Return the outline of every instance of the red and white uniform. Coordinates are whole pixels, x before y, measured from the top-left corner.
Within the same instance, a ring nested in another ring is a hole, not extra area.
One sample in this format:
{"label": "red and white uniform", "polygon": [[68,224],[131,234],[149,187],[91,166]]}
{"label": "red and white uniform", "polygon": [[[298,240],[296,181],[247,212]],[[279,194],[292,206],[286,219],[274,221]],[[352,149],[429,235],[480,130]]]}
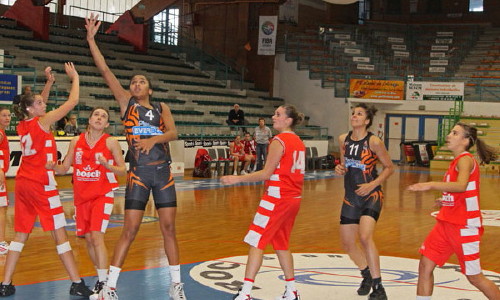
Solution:
{"label": "red and white uniform", "polygon": [[22,160],[16,176],[16,180],[15,197],[16,201],[15,210],[15,231],[26,233],[30,233],[32,229],[37,215],[38,215],[43,229],[47,231],[64,227],[66,224],[63,208],[60,201],[53,170],[49,170],[45,168],[47,161],[57,161],[57,153],[55,140],[51,132],[44,130],[39,123],[39,118],[36,117],[31,119],[20,121],[17,127],[17,131],[20,138],[22,153]]}
{"label": "red and white uniform", "polygon": [[82,133],[75,145],[73,161],[73,171],[74,201],[76,209],[76,220],[77,234],[81,235],[91,231],[99,231],[104,233],[107,228],[112,210],[114,201],[114,192],[118,187],[118,182],[114,173],[99,163],[98,158],[101,156],[105,157],[110,165],[114,165],[113,155],[106,145],[106,139],[111,136],[104,133],[93,147],[89,146],[85,137],[85,133]]}
{"label": "red and white uniform", "polygon": [[[10,155],[9,142],[7,137],[5,131],[0,129],[0,139],[1,137],[2,141],[0,144],[0,167],[3,171],[5,175],[6,174],[9,168],[10,162]],[[0,207],[8,206],[8,198],[5,183],[3,188],[0,188]]]}
{"label": "red and white uniform", "polygon": [[279,142],[283,147],[283,154],[279,164],[270,178],[265,183],[265,191],[256,214],[244,241],[250,245],[263,250],[267,244],[271,243],[275,250],[288,250],[289,239],[294,222],[300,206],[301,196],[305,170],[305,146],[298,136],[292,132],[283,132],[274,137],[273,140]]}
{"label": "red and white uniform", "polygon": [[233,141],[234,148],[233,146],[233,152],[231,154],[231,159],[233,159],[237,156],[233,155],[233,153],[238,153],[237,158],[238,156],[239,160],[244,160],[245,155],[238,155],[242,152],[243,146],[243,144],[241,142],[237,143]]}
{"label": "red and white uniform", "polygon": [[256,155],[256,145],[254,140],[245,140],[242,142],[244,146],[244,153],[248,155]]}
{"label": "red and white uniform", "polygon": [[421,247],[420,252],[440,266],[444,264],[451,255],[455,253],[460,263],[462,272],[466,275],[475,275],[481,272],[479,256],[480,240],[483,231],[479,197],[479,181],[480,177],[478,164],[469,152],[464,152],[456,157],[450,165],[448,170],[445,174],[443,182],[456,182],[458,175],[457,165],[459,160],[464,156],[468,156],[472,158],[474,162],[473,168],[469,176],[466,191],[454,193],[442,192],[442,206],[437,216],[437,223]]}

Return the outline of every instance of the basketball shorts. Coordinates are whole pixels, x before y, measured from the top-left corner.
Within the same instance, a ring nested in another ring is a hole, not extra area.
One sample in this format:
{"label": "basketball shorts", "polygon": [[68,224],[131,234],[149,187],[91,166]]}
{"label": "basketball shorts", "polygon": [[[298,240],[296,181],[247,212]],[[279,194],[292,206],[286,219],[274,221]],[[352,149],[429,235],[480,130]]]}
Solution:
{"label": "basketball shorts", "polygon": [[44,231],[49,231],[61,228],[67,225],[62,205],[60,200],[58,191],[55,185],[44,185],[24,178],[16,179],[15,192],[15,232],[31,233],[33,227],[37,216],[38,216],[42,227]]}
{"label": "basketball shorts", "polygon": [[5,183],[3,188],[0,188],[0,207],[7,207],[9,203],[8,198],[8,194],[6,188],[6,183]]}
{"label": "basketball shorts", "polygon": [[102,196],[92,200],[84,202],[75,206],[76,227],[78,236],[84,235],[92,231],[96,231],[105,233],[108,226],[113,207],[114,199],[114,192],[111,191]]}
{"label": "basketball shorts", "polygon": [[423,243],[419,251],[420,253],[434,262],[441,267],[449,258],[452,254],[456,255],[459,261],[462,273],[466,275],[476,275],[481,273],[480,258],[480,240],[484,230],[482,227],[478,228],[453,224],[446,222],[438,221]]}
{"label": "basketball shorts", "polygon": [[125,209],[145,210],[146,205],[152,191],[155,207],[157,209],[165,207],[177,207],[175,186],[173,177],[170,170],[170,166],[167,162],[162,164],[149,166],[137,166],[130,169],[128,173],[127,185],[125,197]]}
{"label": "basketball shorts", "polygon": [[288,250],[290,237],[293,226],[300,207],[301,198],[284,198],[280,199],[272,197],[268,195],[264,195],[257,210],[256,214],[247,234],[243,240],[250,245],[263,250],[270,243],[275,250]]}
{"label": "basketball shorts", "polygon": [[379,218],[382,208],[382,204],[384,195],[381,189],[376,189],[369,195],[364,197],[356,196],[350,196],[346,195],[344,199],[341,211],[341,215],[340,224],[359,224],[361,216],[368,216],[373,217],[376,222]]}

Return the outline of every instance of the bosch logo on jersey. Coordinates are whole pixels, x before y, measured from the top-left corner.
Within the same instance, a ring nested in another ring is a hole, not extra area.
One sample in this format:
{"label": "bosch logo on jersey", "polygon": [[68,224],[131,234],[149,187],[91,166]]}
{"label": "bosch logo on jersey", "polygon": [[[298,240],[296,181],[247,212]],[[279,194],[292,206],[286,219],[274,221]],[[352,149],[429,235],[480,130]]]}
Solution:
{"label": "bosch logo on jersey", "polygon": [[149,126],[134,126],[132,129],[132,134],[135,135],[150,135],[154,136],[155,135],[160,135],[164,133],[157,127]]}
{"label": "bosch logo on jersey", "polygon": [[97,170],[92,171],[92,168],[88,165],[84,168],[83,169],[85,170],[76,169],[76,174],[77,180],[82,181],[98,181],[101,175],[101,171]]}
{"label": "bosch logo on jersey", "polygon": [[353,159],[345,158],[345,167],[347,168],[351,167],[361,169],[363,171],[365,171],[366,166],[358,160]]}

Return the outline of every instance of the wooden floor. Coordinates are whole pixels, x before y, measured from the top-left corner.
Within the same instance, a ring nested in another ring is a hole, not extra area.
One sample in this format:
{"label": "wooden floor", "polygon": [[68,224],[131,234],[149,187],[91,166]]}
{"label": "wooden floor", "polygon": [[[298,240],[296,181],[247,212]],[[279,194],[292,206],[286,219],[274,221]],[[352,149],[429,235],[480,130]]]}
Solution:
{"label": "wooden floor", "polygon": [[[247,254],[248,246],[241,241],[252,219],[262,193],[262,185],[258,184],[240,186],[216,187],[217,183],[211,180],[193,180],[188,176],[177,179],[178,193],[177,228],[182,264]],[[433,180],[441,180],[442,172],[411,167],[397,168],[397,172],[383,185],[386,197],[382,214],[377,226],[375,238],[381,255],[414,258],[419,258],[418,249],[421,243],[436,221],[430,214],[434,210],[434,199],[438,196],[438,192],[414,193],[404,190],[411,183]],[[343,193],[343,179],[340,177],[306,180],[304,187],[302,206],[292,235],[291,248],[292,252],[319,253],[344,253],[340,246],[339,235],[339,214]],[[16,285],[67,278],[56,253],[55,246],[49,234],[42,232],[40,228],[35,228],[25,247],[14,278]],[[130,251],[123,270],[134,270],[167,265],[163,249],[161,236],[157,222],[143,223],[140,232]],[[487,226],[485,231],[481,251],[481,261],[484,269],[500,272],[498,249],[500,248],[500,227]],[[500,176],[486,174],[481,177],[481,199],[482,209],[500,210],[499,192]],[[95,270],[87,255],[84,240],[74,236],[74,232],[69,232],[71,243],[77,259],[82,276],[95,275]],[[115,243],[121,231],[121,226],[108,229],[106,240],[111,255]],[[9,241],[13,236],[13,207],[9,207],[7,237]],[[118,197],[113,214],[123,214],[123,197]],[[67,218],[70,219],[74,212],[72,202],[66,201],[64,205]],[[70,189],[68,177],[57,178],[61,189]],[[146,211],[147,216],[155,217],[155,210],[149,204]],[[200,182],[211,183],[201,189],[193,188]],[[13,192],[13,180],[9,178],[8,189]],[[6,256],[0,256],[0,266],[4,261]]]}

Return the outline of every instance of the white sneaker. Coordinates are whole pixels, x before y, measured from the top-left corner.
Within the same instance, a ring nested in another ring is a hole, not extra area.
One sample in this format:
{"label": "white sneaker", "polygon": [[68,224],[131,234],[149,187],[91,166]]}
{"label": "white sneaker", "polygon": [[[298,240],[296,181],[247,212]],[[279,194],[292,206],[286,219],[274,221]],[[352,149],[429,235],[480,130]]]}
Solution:
{"label": "white sneaker", "polygon": [[183,283],[172,283],[169,290],[169,295],[172,300],[185,300],[187,299],[185,295],[183,287]]}
{"label": "white sneaker", "polygon": [[254,300],[249,296],[251,295],[244,295],[241,290],[242,289],[240,289],[237,294],[233,297],[233,300]]}
{"label": "white sneaker", "polygon": [[9,248],[9,244],[5,241],[1,241],[3,242],[0,242],[0,255],[4,255],[7,254]]}
{"label": "white sneaker", "polygon": [[238,175],[236,170],[235,172],[234,170],[233,175],[236,176]]}
{"label": "white sneaker", "polygon": [[301,299],[300,295],[297,290],[293,291],[289,291],[288,289],[285,289],[285,291],[283,295],[279,297],[276,298],[276,300],[299,300]]}
{"label": "white sneaker", "polygon": [[240,173],[240,175],[247,175],[247,172],[244,170],[243,169]]}
{"label": "white sneaker", "polygon": [[103,289],[100,292],[97,299],[100,300],[118,300],[118,296],[115,288],[108,287],[107,285],[104,285]]}

